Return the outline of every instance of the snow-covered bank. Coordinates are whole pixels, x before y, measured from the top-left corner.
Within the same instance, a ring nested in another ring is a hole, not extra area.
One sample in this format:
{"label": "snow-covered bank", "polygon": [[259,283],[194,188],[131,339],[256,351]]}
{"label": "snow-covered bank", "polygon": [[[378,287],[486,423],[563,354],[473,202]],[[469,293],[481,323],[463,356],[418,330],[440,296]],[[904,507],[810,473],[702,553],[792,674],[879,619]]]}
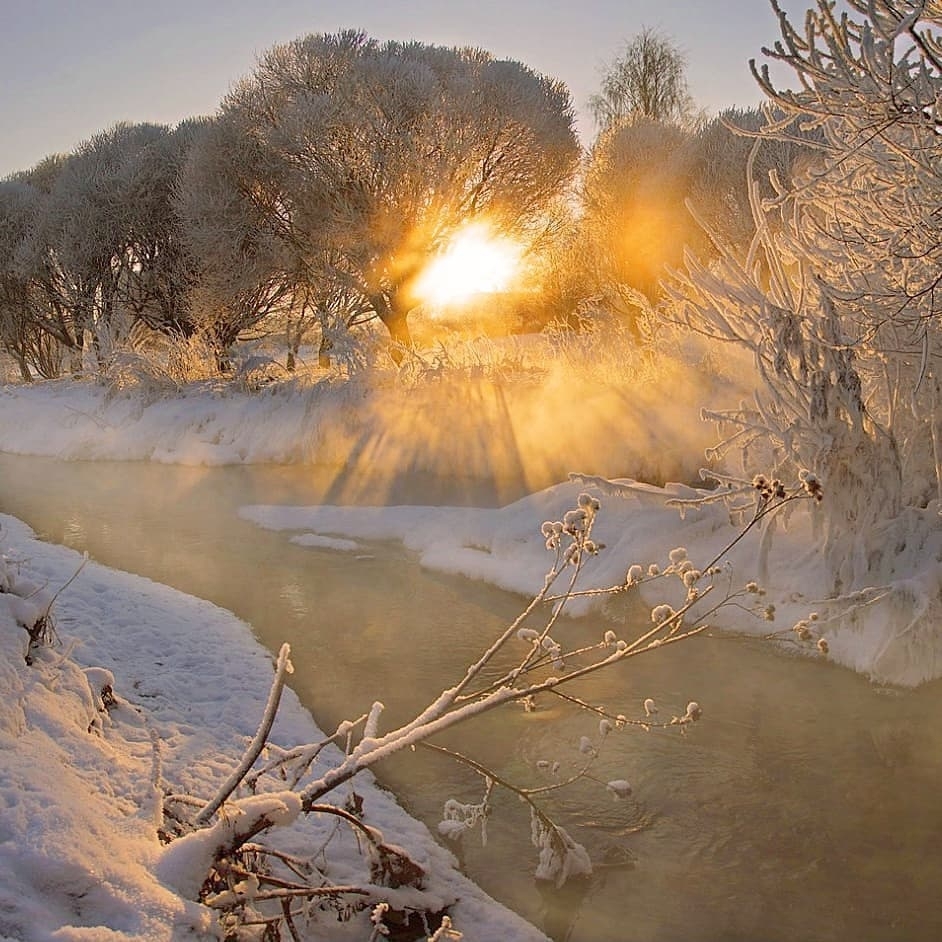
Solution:
{"label": "snow-covered bank", "polygon": [[[410,386],[381,375],[342,382],[285,382],[248,393],[233,384],[201,383],[157,394],[138,389],[114,391],[93,381],[62,380],[0,387],[0,451],[86,460],[137,460],[205,466],[247,463],[315,463],[347,467],[354,460],[364,473],[376,476],[379,469],[466,479],[510,481],[532,490],[565,478],[573,449],[589,457],[597,470],[656,480],[685,480],[695,475],[704,449],[712,442],[712,431],[697,419],[706,378],[675,363],[633,391],[599,382],[590,386],[555,371],[536,381],[505,381],[488,377],[450,377],[447,384],[428,382]],[[561,440],[559,431],[578,426],[578,441]]]}
{"label": "snow-covered bank", "polygon": [[[39,650],[31,666],[25,662],[28,637],[24,627],[83,562],[75,552],[36,541],[27,527],[10,516],[1,516],[0,534],[5,560],[0,565],[0,701],[0,752],[0,940],[51,940],[178,940],[211,936],[208,910],[174,891],[174,859],[163,854],[156,830],[157,802],[154,785],[160,755],[159,783],[192,795],[210,795],[227,774],[260,720],[272,677],[271,657],[254,641],[249,627],[228,612],[150,581],[88,563],[52,608],[61,645]],[[366,775],[356,780],[367,823],[380,829],[423,864],[429,876],[427,891],[446,906],[468,940],[546,939],[541,933],[493,901],[455,870],[453,858],[434,842],[425,827],[412,819]],[[313,742],[323,737],[293,694],[287,690],[272,738],[282,745]],[[343,924],[329,911],[313,931],[322,939],[365,939],[370,932],[368,910]],[[337,835],[331,840],[329,858],[335,874],[355,874],[365,866],[354,839]],[[334,825],[312,817],[301,821],[289,840],[309,849],[323,844]],[[103,686],[113,685],[116,704],[101,712]]]}
{"label": "snow-covered bank", "polygon": [[[242,516],[266,528],[293,532],[292,540],[301,545],[318,545],[337,537],[354,542],[347,548],[357,550],[356,540],[399,540],[418,554],[425,567],[489,582],[531,596],[541,587],[549,561],[540,522],[560,519],[584,490],[599,496],[602,507],[593,535],[606,548],[586,566],[581,589],[600,588],[623,583],[629,566],[666,565],[671,549],[685,546],[695,566],[705,566],[721,552],[732,591],[755,581],[762,591],[722,610],[716,617],[717,626],[759,636],[777,635],[816,657],[826,650],[828,658],[883,683],[911,686],[942,676],[942,637],[929,625],[916,631],[907,625],[904,611],[895,610],[896,596],[878,589],[854,601],[828,602],[829,588],[811,537],[813,501],[804,501],[769,527],[758,527],[724,554],[741,530],[741,521],[732,522],[725,503],[710,503],[680,511],[678,502],[695,502],[711,492],[671,483],[662,488],[631,480],[607,481],[575,474],[572,481],[543,490],[500,509],[431,507],[251,506],[242,509]],[[929,541],[911,548],[907,584],[914,592],[938,593],[937,559],[942,558],[942,534],[929,528]],[[678,606],[683,600],[682,589],[657,580],[637,586],[645,601],[652,607],[664,601]],[[583,614],[604,604],[601,599],[582,597],[569,602],[572,614]],[[802,644],[794,627],[803,625],[824,645]],[[886,579],[898,578],[900,573],[889,572]]]}
{"label": "snow-covered bank", "polygon": [[[529,594],[539,585],[547,563],[539,523],[559,515],[581,485],[550,486],[574,469],[616,476],[624,467],[657,469],[658,476],[681,466],[690,480],[703,444],[690,439],[690,411],[676,411],[686,427],[681,432],[657,410],[650,396],[619,394],[616,411],[609,390],[577,397],[577,413],[556,410],[570,390],[515,386],[513,394],[490,383],[383,387],[361,384],[277,385],[252,394],[203,386],[152,399],[135,392],[110,392],[92,382],[61,381],[0,388],[0,450],[70,459],[143,459],[173,463],[331,462],[353,480],[424,473],[484,480],[514,480],[514,496],[527,486],[534,494],[499,511],[428,507],[396,508],[271,508],[246,511],[254,521],[270,527],[309,531],[292,537],[300,544],[349,552],[355,539],[402,539],[426,564]],[[760,533],[750,534],[729,557],[736,585],[759,581],[777,614],[773,623],[728,608],[719,624],[752,633],[784,632],[816,611],[815,633],[825,639],[831,659],[884,683],[912,685],[942,676],[942,620],[918,616],[939,597],[938,559],[942,559],[942,538],[931,507],[911,510],[879,539],[902,550],[887,553],[872,588],[828,606],[835,587],[828,583],[810,534],[809,511],[802,507],[776,528],[767,557],[760,551]],[[721,503],[688,512],[684,520],[668,499],[695,494],[681,485],[661,489],[636,485],[604,496],[599,537],[608,545],[587,574],[601,584],[617,583],[631,564],[663,563],[669,549],[683,544],[703,564],[737,533]],[[383,491],[373,488],[373,502],[383,502]],[[662,602],[653,591],[646,601]]]}

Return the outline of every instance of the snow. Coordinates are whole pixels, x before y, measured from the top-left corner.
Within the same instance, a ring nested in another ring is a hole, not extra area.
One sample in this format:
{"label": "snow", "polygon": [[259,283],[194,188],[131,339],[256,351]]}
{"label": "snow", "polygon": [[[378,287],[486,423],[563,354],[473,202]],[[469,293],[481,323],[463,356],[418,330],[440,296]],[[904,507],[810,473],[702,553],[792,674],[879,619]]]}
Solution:
{"label": "snow", "polygon": [[[52,607],[60,645],[41,649],[32,667],[24,663],[28,637],[20,620],[27,615],[22,599],[44,585],[47,593],[66,582],[84,560],[76,552],[38,542],[23,523],[2,514],[0,533],[5,559],[0,570],[0,672],[0,753],[0,939],[118,942],[212,938],[209,910],[193,901],[209,857],[230,830],[262,815],[289,824],[299,809],[297,795],[275,791],[228,803],[218,824],[163,847],[156,836],[155,767],[174,791],[208,797],[228,774],[262,716],[272,677],[272,658],[255,641],[248,626],[224,610],[145,579],[89,563]],[[368,774],[356,777],[355,789],[363,798],[365,821],[408,849],[429,875],[428,897],[449,906],[455,923],[469,940],[546,939],[541,933],[496,903],[456,871],[453,857],[434,841],[426,828],[405,814]],[[284,691],[273,739],[284,747],[324,738],[291,690]],[[362,861],[355,841],[333,839],[330,854],[335,876],[355,878]],[[341,925],[332,914],[317,931],[324,940],[367,937],[368,910],[357,920]],[[302,847],[320,846],[331,825],[311,816],[295,822],[290,839]],[[103,686],[111,686],[116,704],[104,712],[101,695]]]}
{"label": "snow", "polygon": [[[271,530],[304,531],[295,542],[330,532],[361,541],[396,539],[415,552],[427,568],[482,580],[528,596],[539,591],[550,560],[538,521],[560,519],[585,490],[598,494],[603,505],[592,536],[606,548],[586,567],[582,590],[636,582],[653,564],[659,570],[686,559],[688,546],[696,555],[683,579],[686,586],[740,531],[721,502],[687,510],[682,518],[673,502],[705,495],[684,484],[669,483],[660,488],[625,479],[604,487],[591,477],[574,474],[574,480],[551,487],[499,509],[255,505],[242,508],[241,516]],[[896,567],[909,565],[911,576],[901,581],[899,572],[886,573],[894,587],[885,591],[876,586],[872,599],[834,604],[812,539],[813,509],[809,500],[784,523],[751,534],[724,556],[737,588],[753,583],[764,592],[760,611],[772,603],[776,616],[771,623],[755,611],[728,608],[715,620],[718,626],[762,637],[778,631],[790,637],[789,628],[819,611],[816,627],[825,639],[829,658],[882,683],[911,686],[942,676],[942,635],[933,634],[933,624],[911,625],[914,600],[939,594],[936,558],[942,558],[942,538],[936,534],[930,547],[920,543]],[[643,599],[652,606],[652,622],[664,621],[684,599],[683,593],[672,595],[661,580],[650,580],[637,585]],[[570,614],[585,614],[602,606],[601,599],[586,597],[570,601]],[[764,563],[763,542],[767,543],[770,566]],[[932,506],[923,513],[927,518],[936,512]]]}
{"label": "snow", "polygon": [[[90,563],[52,606],[60,644],[26,665],[27,631],[83,561],[71,551],[38,543],[21,522],[3,516],[0,542],[9,561],[0,571],[0,749],[0,940],[196,939],[209,931],[207,910],[192,901],[200,872],[223,836],[224,822],[163,848],[156,838],[155,776],[178,792],[209,797],[230,772],[263,712],[272,676],[271,658],[234,615],[165,587]],[[244,518],[318,551],[368,551],[370,541],[399,540],[429,568],[482,580],[528,596],[539,589],[551,559],[540,523],[562,520],[586,491],[601,504],[592,537],[605,548],[586,565],[582,589],[630,583],[650,607],[682,605],[689,586],[654,576],[689,553],[689,566],[703,569],[739,532],[722,502],[684,506],[707,492],[682,484],[652,485],[624,478],[613,482],[578,474],[501,508],[410,506],[379,507],[254,505],[241,509]],[[152,400],[108,391],[91,383],[59,382],[0,389],[0,449],[70,459],[110,459],[212,464],[253,461],[294,461],[342,458],[344,443],[368,429],[362,416],[351,430],[351,387],[305,395],[290,389],[239,395],[208,387]],[[727,554],[723,577],[755,603],[723,611],[718,626],[759,635],[786,634],[799,622],[825,643],[806,645],[807,656],[828,658],[880,681],[910,686],[942,675],[942,638],[903,617],[914,601],[939,594],[942,537],[935,531],[894,557],[886,584],[833,607],[813,540],[813,500],[762,532],[752,532]],[[424,892],[446,905],[467,940],[545,938],[458,874],[452,857],[365,774],[355,779],[371,825],[403,845],[435,880]],[[286,690],[273,738],[286,747],[324,738],[290,690]],[[584,867],[577,850],[535,828],[544,874],[553,879]],[[362,860],[353,839],[332,845],[337,879],[355,878]],[[303,816],[286,837],[314,847],[329,825]],[[370,911],[350,924],[329,923],[321,938],[366,938]],[[266,794],[266,809],[293,819],[293,797]],[[600,602],[586,596],[571,601],[573,614],[587,614]],[[231,807],[236,818],[263,813],[252,802]],[[616,779],[609,786],[616,796],[628,784]],[[106,691],[116,702],[104,712]]]}
{"label": "snow", "polygon": [[[612,484],[589,474],[548,487],[501,508],[418,506],[364,507],[336,506],[255,506],[243,508],[244,517],[267,529],[288,531],[293,542],[322,551],[362,552],[369,541],[398,540],[418,555],[423,565],[529,595],[540,587],[549,561],[539,523],[563,518],[584,490],[599,496],[604,504],[593,535],[606,547],[587,568],[583,588],[616,584],[668,564],[670,551],[692,547],[694,567],[701,568],[737,534],[723,503],[677,509],[676,502],[696,500],[705,492],[681,483],[657,486],[624,478]],[[251,395],[199,384],[167,398],[111,391],[92,382],[59,381],[0,388],[0,449],[16,453],[50,455],[66,459],[110,459],[212,464],[303,460],[316,451],[319,461],[343,461],[350,440],[390,441],[398,435],[373,403],[358,409],[366,392],[357,385],[272,386]],[[942,619],[912,621],[912,604],[938,596],[939,575],[934,560],[942,557],[942,532],[924,523],[936,514],[936,506],[907,512],[926,520],[901,519],[902,532],[887,532],[885,544],[909,542],[906,553],[887,554],[887,570],[872,593],[838,606],[827,604],[833,590],[819,561],[809,502],[763,534],[752,533],[727,556],[738,585],[756,581],[776,611],[774,622],[726,610],[720,626],[760,635],[787,631],[814,610],[821,613],[815,631],[826,639],[829,659],[885,683],[912,685],[942,676]],[[637,588],[650,605],[679,603],[662,592],[663,582],[645,578]],[[583,451],[598,465],[608,436],[586,428]],[[426,470],[448,472],[434,448],[420,457]],[[583,598],[573,602],[569,611],[584,614],[599,602]],[[446,437],[446,450],[465,453],[456,436]],[[412,398],[413,408],[426,409],[427,399]],[[371,451],[374,461],[390,460],[391,456]],[[419,434],[413,421],[405,433]],[[470,476],[482,469],[472,462]]]}
{"label": "snow", "polygon": [[[207,382],[178,387],[114,390],[90,381],[56,381],[0,387],[0,448],[7,452],[73,459],[146,460],[161,463],[210,466],[255,462],[344,464],[353,453],[377,468],[479,479],[516,473],[544,484],[563,478],[568,470],[566,455],[555,438],[559,427],[579,427],[581,442],[589,443],[600,472],[630,465],[663,479],[696,472],[696,457],[714,440],[711,428],[697,419],[702,396],[712,394],[698,372],[691,381],[670,370],[648,381],[627,402],[622,390],[604,383],[587,385],[576,398],[565,370],[559,368],[542,381],[505,384],[484,378],[455,379],[445,396],[440,383],[404,384],[382,377],[355,377],[344,382],[299,380],[269,385],[249,394],[229,384]],[[457,435],[471,413],[488,433],[483,437]],[[671,413],[651,422],[651,409],[671,403]]]}
{"label": "snow", "polygon": [[284,826],[293,823],[301,812],[301,800],[296,793],[289,791],[257,795],[231,802],[222,816],[211,826],[180,837],[162,849],[155,871],[158,878],[163,884],[174,889],[187,899],[195,899],[219,851],[229,846],[237,832],[251,832],[258,822],[266,820],[274,826]]}

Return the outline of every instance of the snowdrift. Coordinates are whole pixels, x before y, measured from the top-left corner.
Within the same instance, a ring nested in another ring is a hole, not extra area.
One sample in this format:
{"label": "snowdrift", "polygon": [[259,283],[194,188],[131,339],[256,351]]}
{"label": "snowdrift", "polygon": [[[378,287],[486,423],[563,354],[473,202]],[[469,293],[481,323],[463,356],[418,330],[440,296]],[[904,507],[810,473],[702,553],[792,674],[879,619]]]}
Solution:
{"label": "snowdrift", "polygon": [[[357,540],[399,540],[417,554],[425,567],[489,582],[531,596],[540,588],[550,560],[540,530],[541,521],[560,519],[584,491],[597,495],[603,505],[593,534],[606,548],[584,569],[583,590],[623,584],[630,566],[666,565],[671,550],[683,546],[696,566],[704,566],[736,539],[742,528],[722,503],[689,506],[712,492],[672,482],[661,488],[629,479],[609,481],[574,473],[573,480],[543,490],[498,510],[439,507],[252,506],[243,508],[242,516],[266,528],[290,531],[299,545],[320,545],[331,539],[352,541],[351,551],[363,550]],[[825,655],[879,683],[912,686],[942,676],[942,617],[932,617],[932,599],[941,597],[942,535],[934,525],[935,508],[916,513],[908,551],[894,554],[884,581],[835,602],[812,532],[813,501],[806,501],[750,532],[724,556],[722,565],[733,590],[755,582],[762,592],[750,607],[730,606],[716,616],[716,627],[758,636],[776,636],[793,648],[817,657]],[[660,581],[636,586],[649,607],[664,602],[680,605],[682,593]],[[794,626],[809,622],[823,645],[798,643]],[[576,598],[568,611],[583,615],[604,606],[600,599]]]}

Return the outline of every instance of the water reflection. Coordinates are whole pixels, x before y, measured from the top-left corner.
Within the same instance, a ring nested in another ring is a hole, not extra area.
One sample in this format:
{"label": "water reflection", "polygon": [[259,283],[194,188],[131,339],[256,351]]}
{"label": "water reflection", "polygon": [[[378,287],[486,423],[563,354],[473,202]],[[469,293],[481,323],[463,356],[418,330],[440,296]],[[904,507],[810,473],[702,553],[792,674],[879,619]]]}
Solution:
{"label": "water reflection", "polygon": [[[598,865],[592,880],[562,890],[535,885],[527,810],[511,795],[497,794],[485,849],[469,834],[461,851],[467,870],[486,890],[568,942],[684,942],[830,940],[931,940],[942,935],[942,818],[937,797],[942,770],[942,684],[931,684],[912,692],[882,690],[829,662],[782,655],[761,643],[718,635],[675,646],[668,656],[644,656],[576,691],[616,711],[638,716],[643,698],[653,695],[667,714],[697,698],[706,714],[689,735],[630,729],[610,737],[593,775],[630,780],[634,795],[619,803],[597,782],[585,781],[547,801],[547,809],[584,841]],[[374,543],[362,557],[291,544],[286,534],[261,530],[238,518],[237,507],[251,503],[312,503],[337,482],[337,473],[295,468],[185,469],[142,464],[72,463],[0,456],[1,508],[22,517],[48,539],[86,550],[100,562],[140,573],[224,605],[249,621],[270,648],[290,640],[296,668],[292,684],[325,728],[362,711],[378,696],[387,704],[386,723],[401,721],[420,709],[518,609],[520,599],[467,580],[422,571],[399,545]],[[540,784],[539,759],[559,761],[568,769],[578,760],[578,738],[594,730],[594,719],[545,697],[533,713],[513,709],[453,731],[442,742],[473,755],[519,785]],[[477,801],[482,788],[478,775],[436,756],[397,756],[378,771],[410,810],[434,826],[448,797]],[[564,626],[572,636],[598,636],[601,627],[592,619]],[[444,499],[471,499],[471,490],[450,496],[441,482],[436,492]]]}

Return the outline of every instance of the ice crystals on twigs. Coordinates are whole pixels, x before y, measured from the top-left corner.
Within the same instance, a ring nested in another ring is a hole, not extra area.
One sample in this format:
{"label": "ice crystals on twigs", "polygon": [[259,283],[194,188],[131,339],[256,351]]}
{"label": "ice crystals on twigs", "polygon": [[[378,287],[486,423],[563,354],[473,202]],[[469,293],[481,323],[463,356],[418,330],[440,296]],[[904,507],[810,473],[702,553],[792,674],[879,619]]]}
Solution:
{"label": "ice crystals on twigs", "polygon": [[370,939],[374,939],[378,936],[389,936],[389,930],[384,923],[384,918],[390,907],[387,902],[381,901],[374,906],[371,911],[370,920],[373,927]]}
{"label": "ice crystals on twigs", "polygon": [[429,938],[429,942],[446,942],[446,940],[451,940],[455,942],[464,938],[463,933],[454,928],[452,921],[449,916],[444,915],[438,929]]}
{"label": "ice crystals on twigs", "polygon": [[651,612],[651,621],[655,624],[660,624],[667,621],[676,614],[673,608],[669,604],[663,603],[654,607]]}
{"label": "ice crystals on twigs", "polygon": [[823,489],[817,476],[814,472],[807,469],[800,469],[798,477],[805,492],[819,502],[823,499]]}
{"label": "ice crystals on twigs", "polygon": [[596,750],[591,740],[588,736],[582,736],[580,739],[579,750],[583,755],[592,756],[596,755]]}
{"label": "ice crystals on twigs", "polygon": [[[566,512],[561,521],[546,521],[542,524],[541,532],[546,542],[546,549],[562,551],[562,556],[565,561],[576,565],[580,563],[584,554],[595,555],[605,546],[590,538],[591,529],[600,507],[600,500],[586,493],[581,493],[578,498],[576,507]],[[562,537],[567,534],[572,540],[563,550]]]}
{"label": "ice crystals on twigs", "polygon": [[773,500],[783,500],[786,496],[786,490],[784,485],[779,479],[775,478],[770,480],[763,474],[757,474],[753,479],[753,485],[758,492],[761,500],[765,502]]}
{"label": "ice crystals on twigs", "polygon": [[592,871],[591,861],[584,847],[573,840],[563,828],[553,825],[536,813],[535,809],[531,808],[531,841],[539,851],[539,861],[535,875],[537,879],[553,883],[558,889],[570,878],[590,875]]}
{"label": "ice crystals on twigs", "polygon": [[452,798],[445,802],[443,810],[443,818],[438,824],[437,829],[440,834],[450,840],[456,841],[468,831],[480,826],[482,846],[487,846],[487,819],[490,811],[489,802],[489,795],[492,787],[489,781],[483,800],[478,803],[464,803]]}
{"label": "ice crystals on twigs", "polygon": [[[683,716],[673,716],[670,725],[679,725],[684,727],[701,719],[703,711],[699,703],[693,700],[687,703],[686,711]],[[681,731],[686,732],[683,728]]]}

